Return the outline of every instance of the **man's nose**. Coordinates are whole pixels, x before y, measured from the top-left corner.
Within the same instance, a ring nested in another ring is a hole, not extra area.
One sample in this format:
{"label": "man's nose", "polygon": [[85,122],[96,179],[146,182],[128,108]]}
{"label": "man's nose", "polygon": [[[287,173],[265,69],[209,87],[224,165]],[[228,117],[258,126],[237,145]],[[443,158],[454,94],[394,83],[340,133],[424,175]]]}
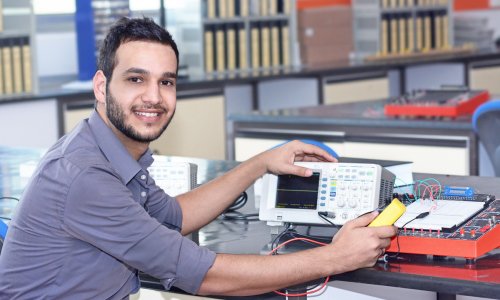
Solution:
{"label": "man's nose", "polygon": [[162,101],[162,97],[160,91],[160,87],[155,83],[150,83],[146,88],[141,98],[143,102],[154,104],[160,103]]}

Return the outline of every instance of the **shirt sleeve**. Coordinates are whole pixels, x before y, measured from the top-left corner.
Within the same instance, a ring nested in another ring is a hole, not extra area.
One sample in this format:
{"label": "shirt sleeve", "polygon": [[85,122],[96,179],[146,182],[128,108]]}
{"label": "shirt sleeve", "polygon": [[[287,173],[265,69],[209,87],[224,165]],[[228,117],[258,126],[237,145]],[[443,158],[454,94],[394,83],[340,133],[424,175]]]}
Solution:
{"label": "shirt sleeve", "polygon": [[182,236],[178,231],[162,226],[158,220],[150,216],[139,203],[134,200],[132,193],[123,184],[117,176],[104,167],[94,166],[82,171],[75,179],[69,189],[63,213],[64,215],[63,229],[76,238],[89,243],[126,264],[153,276],[159,279],[167,289],[175,286],[191,293],[197,292],[206,273],[215,260],[215,253],[205,248],[200,247],[190,240]]}

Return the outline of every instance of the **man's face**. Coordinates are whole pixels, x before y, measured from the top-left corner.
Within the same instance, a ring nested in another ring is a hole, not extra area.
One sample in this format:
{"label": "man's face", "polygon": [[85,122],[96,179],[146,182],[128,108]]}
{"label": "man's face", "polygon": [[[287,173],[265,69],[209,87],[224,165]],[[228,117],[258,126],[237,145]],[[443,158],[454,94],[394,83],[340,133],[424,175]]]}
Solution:
{"label": "man's face", "polygon": [[112,78],[106,91],[106,117],[113,126],[114,131],[135,142],[148,143],[158,138],[167,127],[175,112],[176,96],[176,74],[177,62],[175,54],[171,47],[157,43],[138,41],[133,41],[121,45],[117,50]]}

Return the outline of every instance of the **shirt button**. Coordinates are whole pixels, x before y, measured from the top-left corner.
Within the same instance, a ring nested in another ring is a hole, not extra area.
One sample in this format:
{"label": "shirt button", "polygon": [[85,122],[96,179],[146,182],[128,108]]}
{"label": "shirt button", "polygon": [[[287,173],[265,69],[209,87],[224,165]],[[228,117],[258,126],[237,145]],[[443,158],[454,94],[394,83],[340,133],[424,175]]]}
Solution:
{"label": "shirt button", "polygon": [[144,191],[142,191],[141,194],[142,197],[146,197],[147,193]]}
{"label": "shirt button", "polygon": [[145,180],[146,179],[146,175],[142,174],[144,175],[141,175],[140,179],[141,177],[141,180]]}

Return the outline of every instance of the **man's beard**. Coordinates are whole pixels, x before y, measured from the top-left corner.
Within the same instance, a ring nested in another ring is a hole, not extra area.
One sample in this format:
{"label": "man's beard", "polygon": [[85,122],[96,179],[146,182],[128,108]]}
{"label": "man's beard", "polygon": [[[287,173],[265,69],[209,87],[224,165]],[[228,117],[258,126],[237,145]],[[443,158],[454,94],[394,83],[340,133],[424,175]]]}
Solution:
{"label": "man's beard", "polygon": [[132,125],[127,125],[125,122],[125,115],[123,109],[119,105],[108,89],[106,95],[106,114],[111,123],[121,132],[126,136],[131,139],[138,142],[143,143],[149,143],[159,138],[164,131],[165,131],[173,117],[174,113],[169,121],[164,125],[158,133],[149,135],[142,135],[141,133],[134,129]]}

